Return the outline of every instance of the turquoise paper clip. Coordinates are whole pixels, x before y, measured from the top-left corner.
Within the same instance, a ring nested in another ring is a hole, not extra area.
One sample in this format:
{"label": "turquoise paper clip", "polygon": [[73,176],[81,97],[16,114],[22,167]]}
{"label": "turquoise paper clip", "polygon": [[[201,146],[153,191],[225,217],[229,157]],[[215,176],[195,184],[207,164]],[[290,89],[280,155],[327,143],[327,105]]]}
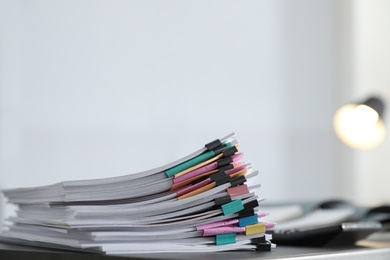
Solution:
{"label": "turquoise paper clip", "polygon": [[226,216],[240,211],[244,209],[244,207],[241,199],[239,199],[225,204],[221,206],[223,213]]}
{"label": "turquoise paper clip", "polygon": [[255,215],[247,217],[241,218],[239,220],[239,225],[240,227],[256,224],[258,223],[258,216],[256,213]]}
{"label": "turquoise paper clip", "polygon": [[232,244],[236,243],[236,233],[231,233],[227,234],[222,234],[216,235],[216,245],[219,245]]}

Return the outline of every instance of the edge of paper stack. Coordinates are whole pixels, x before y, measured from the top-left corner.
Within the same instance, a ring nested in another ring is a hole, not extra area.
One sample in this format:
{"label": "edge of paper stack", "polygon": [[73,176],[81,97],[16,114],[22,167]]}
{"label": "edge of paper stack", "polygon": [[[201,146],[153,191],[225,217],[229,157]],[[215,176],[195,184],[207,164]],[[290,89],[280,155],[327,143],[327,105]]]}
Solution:
{"label": "edge of paper stack", "polygon": [[1,240],[40,246],[98,252],[115,255],[124,255],[142,253],[181,252],[209,252],[239,250],[269,251],[276,246],[271,243],[272,236],[265,231],[274,227],[273,223],[260,221],[267,214],[261,211],[259,204],[262,200],[256,193],[261,185],[250,185],[258,174],[249,163],[244,162],[235,134],[233,133],[225,137],[209,143],[199,150],[177,161],[148,171],[110,178],[76,181],[67,181],[48,186],[3,190],[8,203],[17,205],[16,215],[8,218],[2,228]]}

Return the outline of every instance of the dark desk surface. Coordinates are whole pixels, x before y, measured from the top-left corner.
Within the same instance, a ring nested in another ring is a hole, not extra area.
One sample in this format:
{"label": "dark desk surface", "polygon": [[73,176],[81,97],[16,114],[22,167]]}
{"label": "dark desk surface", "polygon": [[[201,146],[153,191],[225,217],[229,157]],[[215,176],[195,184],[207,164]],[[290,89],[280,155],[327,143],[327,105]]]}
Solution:
{"label": "dark desk surface", "polygon": [[373,259],[377,260],[382,259],[390,259],[390,247],[382,248],[366,248],[362,247],[334,248],[315,248],[278,246],[270,252],[229,252],[207,253],[192,253],[188,254],[178,253],[150,254],[144,254],[128,256],[108,256],[99,254],[58,250],[26,246],[15,245],[0,243],[0,260],[21,260],[25,259],[32,260],[52,260],[56,259],[67,260],[109,260],[132,259],[179,259],[192,260],[196,259],[209,260],[258,259],[348,259]]}

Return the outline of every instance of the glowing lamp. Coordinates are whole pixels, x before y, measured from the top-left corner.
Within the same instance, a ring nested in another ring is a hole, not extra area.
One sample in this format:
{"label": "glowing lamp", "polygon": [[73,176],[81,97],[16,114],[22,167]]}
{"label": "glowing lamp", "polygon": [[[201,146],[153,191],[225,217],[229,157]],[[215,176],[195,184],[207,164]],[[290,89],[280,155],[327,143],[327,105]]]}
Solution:
{"label": "glowing lamp", "polygon": [[337,135],[344,143],[353,148],[361,150],[367,150],[375,148],[383,142],[386,134],[386,129],[383,120],[384,104],[382,100],[376,97],[372,97],[361,103],[347,104],[338,109],[334,116],[333,123],[334,128]]}

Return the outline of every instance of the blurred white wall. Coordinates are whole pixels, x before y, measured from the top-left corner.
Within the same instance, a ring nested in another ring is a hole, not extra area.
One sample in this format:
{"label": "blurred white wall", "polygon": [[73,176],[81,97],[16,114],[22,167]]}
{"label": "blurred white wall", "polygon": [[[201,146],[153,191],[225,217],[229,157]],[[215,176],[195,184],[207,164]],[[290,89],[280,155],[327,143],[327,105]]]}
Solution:
{"label": "blurred white wall", "polygon": [[339,83],[346,78],[339,74],[350,60],[346,53],[340,54],[347,37],[349,9],[337,1],[87,1],[20,1],[0,0],[0,188],[9,188],[50,184],[64,180],[107,177],[149,169],[186,155],[209,141],[236,131],[247,161],[261,171],[262,194],[270,201],[312,199],[350,195],[349,177],[344,171],[351,152],[345,149],[336,138],[332,129],[333,113],[351,87]]}
{"label": "blurred white wall", "polygon": [[[354,62],[353,77],[355,82],[353,92],[350,94],[355,98],[361,98],[371,94],[375,94],[383,98],[387,106],[385,112],[384,118],[388,131],[390,130],[390,32],[390,0],[369,1],[365,0],[359,0],[354,3],[353,15],[354,23]],[[352,177],[352,182],[356,189],[354,193],[354,198],[358,201],[365,204],[373,204],[390,203],[390,192],[388,186],[390,182],[390,164],[389,160],[390,150],[390,142],[389,133],[387,133],[387,137],[382,145],[374,150],[366,152],[354,152],[353,155],[355,162],[355,170]]]}

